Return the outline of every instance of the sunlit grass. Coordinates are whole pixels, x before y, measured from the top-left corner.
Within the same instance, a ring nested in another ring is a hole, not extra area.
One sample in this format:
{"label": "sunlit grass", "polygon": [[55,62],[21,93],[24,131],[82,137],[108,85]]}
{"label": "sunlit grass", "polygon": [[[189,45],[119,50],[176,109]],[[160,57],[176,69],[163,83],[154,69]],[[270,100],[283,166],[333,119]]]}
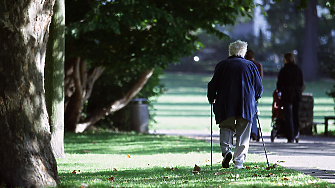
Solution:
{"label": "sunlit grass", "polygon": [[[210,146],[207,142],[179,136],[140,134],[133,133],[97,132],[80,134],[66,133],[64,138],[66,157],[62,159],[57,159],[58,170],[61,181],[60,187],[284,187],[335,187],[335,185],[302,173],[279,166],[266,171],[266,163],[263,156],[255,154],[248,154],[245,165],[251,168],[239,170],[234,168],[224,169],[220,168],[222,158],[219,144],[213,146],[213,170],[210,169]],[[162,79],[169,90],[165,95],[160,96],[154,106],[156,110],[156,123],[149,128],[153,130],[189,130],[210,131],[210,106],[207,101],[207,84],[212,75],[196,74],[166,74]],[[322,122],[325,115],[334,115],[334,101],[325,94],[327,87],[334,83],[325,81],[306,83],[307,87],[306,92],[313,93],[314,99],[314,121]],[[264,93],[259,102],[260,119],[263,132],[271,132],[272,98],[272,93],[275,87],[276,78],[265,78],[263,81]],[[196,163],[201,169],[200,174],[192,173],[193,168]],[[324,130],[324,126],[317,126],[320,132]],[[218,130],[218,126],[213,126],[213,130]]]}
{"label": "sunlit grass", "polygon": [[[81,134],[65,133],[65,148],[66,156],[62,159],[57,159],[58,171],[61,180],[61,184],[57,187],[280,187],[284,186],[297,187],[335,187],[335,186],[317,178],[292,170],[286,169],[278,165],[276,168],[268,169],[264,158],[256,154],[248,154],[245,164],[246,168],[238,170],[233,168],[225,169],[221,168],[222,157],[220,153],[220,147],[216,146],[213,149],[213,171],[210,167],[210,146],[207,142],[179,136],[156,135],[129,133],[104,132],[86,133]],[[201,168],[199,173],[192,173],[196,164]]]}
{"label": "sunlit grass", "polygon": [[[210,130],[210,106],[207,100],[207,85],[210,80],[212,75],[208,74],[193,74],[171,73],[166,73],[162,78],[165,85],[168,90],[167,93],[159,97],[154,105],[156,115],[155,119],[158,123],[151,125],[150,129],[155,130],[185,130],[189,129],[196,130]],[[333,83],[332,81],[321,80],[316,82],[306,82],[306,88],[305,93],[311,93],[314,98],[314,110],[313,122],[324,122],[324,116],[335,116],[334,109],[334,100],[326,95],[326,91],[330,89]],[[272,95],[276,85],[277,77],[264,77],[263,82],[264,92],[262,97],[259,101],[258,109],[260,112],[260,121],[263,131],[270,132],[272,128],[271,127],[272,105],[273,99]],[[324,125],[318,125],[318,129],[321,134],[324,130]],[[330,130],[335,130],[335,126],[329,126]],[[213,126],[215,131],[218,126]],[[330,121],[331,124],[334,121]]]}

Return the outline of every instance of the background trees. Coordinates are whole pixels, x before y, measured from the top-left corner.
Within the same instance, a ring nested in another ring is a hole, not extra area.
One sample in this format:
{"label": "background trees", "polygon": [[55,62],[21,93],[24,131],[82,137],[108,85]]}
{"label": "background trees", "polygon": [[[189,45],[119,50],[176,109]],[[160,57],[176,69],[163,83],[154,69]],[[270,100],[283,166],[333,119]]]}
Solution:
{"label": "background trees", "polygon": [[330,44],[334,42],[333,32],[333,27],[335,23],[332,18],[334,13],[334,1],[318,0],[305,0],[301,1],[291,0],[287,1],[281,0],[283,1],[276,1],[275,4],[265,1],[265,6],[270,7],[267,11],[268,16],[266,18],[270,26],[269,30],[271,31],[271,42],[269,50],[281,57],[285,53],[289,51],[294,51],[297,56],[297,61],[303,69],[304,77],[308,82],[318,78],[318,74],[320,69],[320,65],[330,56],[333,50],[333,45]]}
{"label": "background trees", "polygon": [[[83,130],[89,125],[100,119],[104,116],[114,112],[127,104],[135,93],[128,95],[132,91],[139,91],[136,86],[143,86],[146,80],[141,78],[145,78],[152,74],[153,68],[166,68],[170,63],[177,62],[180,57],[189,55],[200,47],[199,40],[194,31],[201,29],[222,39],[228,36],[215,29],[215,24],[227,25],[235,23],[237,17],[249,15],[254,5],[252,0],[240,1],[236,0],[228,1],[204,1],[200,0],[176,1],[152,1],[148,0],[140,1],[90,1],[86,0],[82,1],[68,0],[66,4],[66,23],[67,27],[66,40],[66,53],[65,106],[65,126],[67,130],[79,131],[78,126]],[[87,102],[94,84],[103,72],[106,72],[105,83],[106,80],[119,86],[117,90],[103,93],[120,97],[109,102],[104,106],[94,105],[94,111],[89,110],[92,103]],[[132,86],[127,83],[138,83]]]}

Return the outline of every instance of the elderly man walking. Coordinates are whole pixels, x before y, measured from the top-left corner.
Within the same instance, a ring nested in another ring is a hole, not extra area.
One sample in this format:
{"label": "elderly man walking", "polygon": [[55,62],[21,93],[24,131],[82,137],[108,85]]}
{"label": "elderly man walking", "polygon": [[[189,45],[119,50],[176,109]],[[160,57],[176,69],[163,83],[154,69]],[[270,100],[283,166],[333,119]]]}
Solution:
{"label": "elderly man walking", "polygon": [[[216,124],[219,124],[220,130],[220,145],[222,152],[223,159],[222,164],[222,168],[229,168],[230,161],[233,156],[234,167],[239,169],[244,168],[243,163],[245,160],[248,152],[251,127],[253,118],[257,111],[255,103],[261,97],[263,90],[261,77],[255,64],[243,58],[247,50],[247,43],[243,41],[237,40],[229,45],[229,57],[216,65],[214,74],[211,80],[208,84],[208,90],[207,95],[209,103],[214,103],[214,110]],[[232,155],[233,141],[233,135],[236,130],[236,145],[234,155]]]}

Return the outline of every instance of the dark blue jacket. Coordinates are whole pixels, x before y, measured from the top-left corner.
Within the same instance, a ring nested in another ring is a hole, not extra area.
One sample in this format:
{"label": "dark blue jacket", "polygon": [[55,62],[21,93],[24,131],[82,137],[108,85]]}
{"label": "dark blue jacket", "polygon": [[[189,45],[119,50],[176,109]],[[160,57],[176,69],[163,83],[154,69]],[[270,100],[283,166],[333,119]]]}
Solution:
{"label": "dark blue jacket", "polygon": [[263,91],[262,82],[258,69],[254,63],[239,56],[230,56],[229,58],[220,62],[216,65],[214,74],[211,80],[208,84],[208,89],[207,96],[209,102],[215,102],[214,106],[214,110],[216,122],[218,124],[229,117],[235,117],[240,116],[247,120],[251,121],[256,113],[256,106],[255,102],[261,97]]}

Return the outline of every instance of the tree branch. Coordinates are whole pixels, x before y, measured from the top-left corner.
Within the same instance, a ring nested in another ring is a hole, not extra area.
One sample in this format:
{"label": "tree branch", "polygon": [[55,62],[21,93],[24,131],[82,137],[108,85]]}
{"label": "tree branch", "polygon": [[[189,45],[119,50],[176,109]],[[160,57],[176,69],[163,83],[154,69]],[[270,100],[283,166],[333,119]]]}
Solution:
{"label": "tree branch", "polygon": [[121,98],[115,101],[107,106],[100,109],[96,111],[90,117],[86,118],[83,122],[78,124],[76,129],[75,132],[83,132],[88,126],[92,125],[98,121],[103,117],[108,115],[113,112],[119,110],[125,106],[130,102],[132,98],[136,96],[147,82],[153,73],[154,69],[154,68],[149,71],[144,71],[140,77],[135,85]]}
{"label": "tree branch", "polygon": [[80,57],[78,57],[77,56],[76,61],[74,65],[73,77],[75,85],[75,89],[77,93],[78,91],[78,93],[81,97],[83,92],[82,89],[81,77],[80,66]]}
{"label": "tree branch", "polygon": [[104,72],[105,68],[103,67],[96,67],[92,69],[91,69],[89,73],[88,73],[86,85],[86,96],[84,97],[84,101],[86,101],[90,96],[93,89],[93,86],[95,82],[101,75]]}

